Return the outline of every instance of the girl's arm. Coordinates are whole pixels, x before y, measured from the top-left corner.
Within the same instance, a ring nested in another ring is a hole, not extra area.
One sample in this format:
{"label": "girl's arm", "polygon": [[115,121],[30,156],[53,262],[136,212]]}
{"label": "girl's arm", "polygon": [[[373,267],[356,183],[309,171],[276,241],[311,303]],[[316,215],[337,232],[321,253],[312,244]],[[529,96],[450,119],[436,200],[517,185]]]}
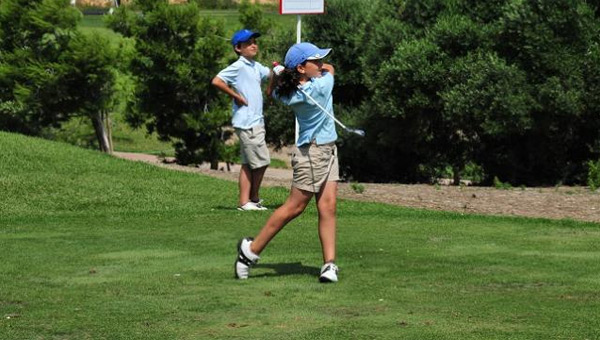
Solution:
{"label": "girl's arm", "polygon": [[269,79],[266,91],[267,96],[271,96],[273,89],[274,77],[275,79],[276,75],[275,73],[271,71],[269,75]]}

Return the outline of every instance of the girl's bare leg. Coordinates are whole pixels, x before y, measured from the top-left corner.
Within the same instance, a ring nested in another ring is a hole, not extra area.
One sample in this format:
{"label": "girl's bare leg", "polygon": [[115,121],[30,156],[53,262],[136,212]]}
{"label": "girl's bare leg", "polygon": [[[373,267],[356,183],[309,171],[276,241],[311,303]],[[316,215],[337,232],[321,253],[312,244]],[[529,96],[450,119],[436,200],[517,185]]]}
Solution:
{"label": "girl's bare leg", "polygon": [[292,187],[290,194],[286,202],[273,213],[254,240],[249,249],[255,254],[259,255],[266,246],[277,233],[289,222],[303,212],[313,195],[313,193]]}
{"label": "girl's bare leg", "polygon": [[324,263],[330,262],[334,262],[336,257],[336,212],[337,190],[337,182],[332,181],[330,182],[326,182],[317,195],[316,198],[317,207],[319,215],[319,235],[322,247],[323,257]]}

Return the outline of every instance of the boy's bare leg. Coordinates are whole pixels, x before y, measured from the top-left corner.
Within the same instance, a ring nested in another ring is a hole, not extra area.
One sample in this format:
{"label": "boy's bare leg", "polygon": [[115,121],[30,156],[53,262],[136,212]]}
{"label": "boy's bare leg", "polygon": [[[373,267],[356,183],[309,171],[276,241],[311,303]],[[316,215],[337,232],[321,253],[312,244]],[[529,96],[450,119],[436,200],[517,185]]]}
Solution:
{"label": "boy's bare leg", "polygon": [[255,254],[259,255],[266,246],[277,233],[290,221],[302,213],[310,201],[313,195],[313,193],[293,187],[292,186],[290,194],[286,202],[273,213],[254,240],[249,249]]}
{"label": "boy's bare leg", "polygon": [[251,186],[249,194],[250,201],[257,202],[259,201],[259,194],[260,186],[262,182],[267,166],[265,166],[260,168],[254,169],[251,170]]}
{"label": "boy's bare leg", "polygon": [[322,247],[323,257],[324,263],[333,262],[335,261],[336,249],[336,211],[337,189],[337,182],[333,181],[327,181],[315,198],[319,215],[319,235]]}
{"label": "boy's bare leg", "polygon": [[243,164],[240,170],[239,177],[239,205],[241,206],[247,203],[250,199],[250,194],[252,182],[251,183],[252,176],[252,172],[248,164]]}

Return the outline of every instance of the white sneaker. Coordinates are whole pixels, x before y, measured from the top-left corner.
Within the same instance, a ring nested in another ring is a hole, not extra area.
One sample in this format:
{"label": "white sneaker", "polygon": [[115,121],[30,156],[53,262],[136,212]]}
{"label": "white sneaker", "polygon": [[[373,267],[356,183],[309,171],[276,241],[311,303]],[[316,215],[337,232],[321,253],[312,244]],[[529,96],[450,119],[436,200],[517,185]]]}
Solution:
{"label": "white sneaker", "polygon": [[250,249],[250,245],[254,239],[250,237],[242,238],[238,243],[237,247],[238,255],[234,265],[235,277],[238,279],[247,279],[249,275],[250,267],[258,262],[260,258],[259,256],[253,253]]}
{"label": "white sneaker", "polygon": [[239,207],[237,209],[241,211],[260,211],[269,210],[266,208],[259,204],[261,203],[255,203],[250,201]]}
{"label": "white sneaker", "polygon": [[268,208],[262,205],[263,200],[261,199],[257,202],[252,202],[261,210],[268,210]]}
{"label": "white sneaker", "polygon": [[339,270],[337,266],[332,262],[329,262],[324,264],[321,269],[321,273],[319,279],[320,282],[325,283],[336,282],[339,280],[338,279],[337,275]]}

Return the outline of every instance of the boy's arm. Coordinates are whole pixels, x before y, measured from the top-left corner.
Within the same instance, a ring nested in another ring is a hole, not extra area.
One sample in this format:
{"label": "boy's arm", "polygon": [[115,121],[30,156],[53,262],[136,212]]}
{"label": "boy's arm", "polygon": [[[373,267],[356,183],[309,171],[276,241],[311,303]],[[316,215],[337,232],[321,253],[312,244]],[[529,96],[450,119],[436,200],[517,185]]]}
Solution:
{"label": "boy's arm", "polygon": [[333,66],[333,65],[325,63],[322,66],[322,70],[326,72],[328,72],[332,75],[336,74],[335,73],[335,70]]}
{"label": "boy's arm", "polygon": [[228,95],[235,101],[238,106],[247,106],[248,104],[244,97],[239,94],[229,87],[222,79],[217,76],[215,76],[212,81],[212,85]]}

